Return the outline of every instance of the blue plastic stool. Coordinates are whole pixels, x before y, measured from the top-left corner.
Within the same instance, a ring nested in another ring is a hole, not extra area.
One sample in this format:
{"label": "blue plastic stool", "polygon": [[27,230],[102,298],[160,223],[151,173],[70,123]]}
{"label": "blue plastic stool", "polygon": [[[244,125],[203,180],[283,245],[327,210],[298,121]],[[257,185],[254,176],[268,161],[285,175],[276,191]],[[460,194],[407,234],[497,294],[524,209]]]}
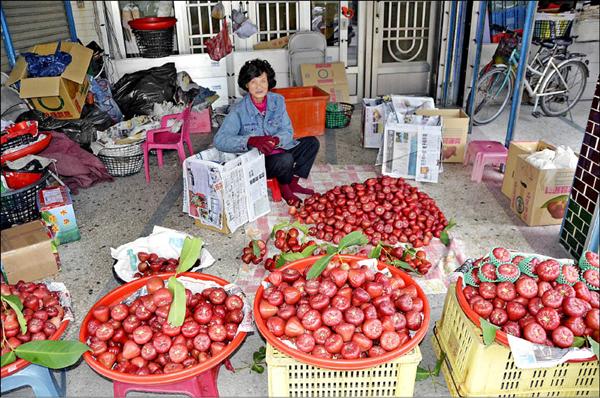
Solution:
{"label": "blue plastic stool", "polygon": [[27,386],[32,387],[35,397],[64,397],[66,392],[66,373],[64,369],[60,371],[60,377],[61,381],[60,386],[57,386],[56,379],[49,369],[35,364],[31,364],[16,373],[2,379],[1,386],[1,393],[3,394],[21,387]]}

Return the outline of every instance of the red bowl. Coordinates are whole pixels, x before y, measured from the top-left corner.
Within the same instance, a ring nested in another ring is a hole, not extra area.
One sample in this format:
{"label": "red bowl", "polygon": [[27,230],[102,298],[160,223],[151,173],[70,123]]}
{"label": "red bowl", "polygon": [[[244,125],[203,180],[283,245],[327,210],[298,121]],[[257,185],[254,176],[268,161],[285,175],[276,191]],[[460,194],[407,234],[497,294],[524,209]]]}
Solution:
{"label": "red bowl", "polygon": [[3,171],[2,174],[4,175],[7,184],[9,188],[14,190],[22,188],[35,183],[41,179],[44,173],[40,172],[32,172],[10,171]]}
{"label": "red bowl", "polygon": [[[463,282],[462,277],[459,277],[456,284],[456,293],[458,301],[460,306],[463,311],[472,322],[479,328],[481,328],[480,319],[479,321],[480,316],[471,308],[466,298],[463,293]],[[497,330],[495,340],[500,344],[509,347],[508,338],[506,332],[501,330]],[[588,361],[595,360],[595,356],[586,359],[578,360],[572,360],[567,362],[584,362]],[[447,293],[451,295],[451,292]]]}
{"label": "red bowl", "polygon": [[[430,307],[426,296],[420,287],[408,274],[401,270],[378,261],[378,269],[381,270],[388,268],[394,277],[398,277],[404,280],[407,286],[415,285],[418,295],[423,301],[423,310],[424,318],[420,329],[403,345],[392,351],[378,357],[349,360],[338,359],[338,360],[318,358],[290,347],[285,344],[268,330],[266,323],[261,316],[259,310],[259,304],[264,293],[264,289],[262,285],[257,290],[254,303],[254,314],[255,322],[260,332],[266,339],[269,343],[280,351],[304,363],[323,368],[338,370],[359,370],[373,367],[385,363],[389,362],[396,358],[409,352],[422,341],[427,332],[430,319]],[[297,269],[302,272],[309,266],[322,256],[313,256],[292,262],[280,268],[282,270],[289,268]],[[364,260],[365,257],[350,255],[340,255],[342,259],[349,261]]]}
{"label": "red bowl", "polygon": [[129,21],[128,23],[132,29],[139,30],[165,30],[173,27],[176,23],[178,19],[171,17],[149,17],[147,18],[140,18]]}
{"label": "red bowl", "polygon": [[[11,375],[23,369],[28,366],[30,362],[23,359],[18,359],[14,362],[1,368],[0,369],[0,377],[3,378]],[[63,320],[56,331],[48,340],[59,340],[67,328],[70,321],[68,320]]]}
{"label": "red bowl", "polygon": [[[218,365],[233,353],[246,337],[246,332],[240,332],[226,347],[220,354],[204,362],[178,372],[167,374],[141,376],[124,373],[109,369],[100,364],[93,356],[90,352],[83,353],[83,357],[87,364],[98,373],[110,379],[126,383],[145,385],[153,385],[166,384],[186,380],[198,375]],[[157,276],[166,280],[175,274],[173,273],[163,273],[135,280],[125,284],[111,291],[92,306],[81,325],[79,336],[79,340],[85,344],[89,336],[86,326],[88,322],[92,319],[94,309],[99,306],[104,305],[109,307],[119,303],[144,286],[149,278]],[[186,272],[178,275],[202,280],[215,282],[222,286],[229,284],[229,282],[213,275],[190,272]]]}
{"label": "red bowl", "polygon": [[49,133],[44,133],[45,137],[40,140],[33,143],[17,151],[4,154],[0,156],[0,164],[3,164],[7,161],[13,161],[20,158],[30,154],[36,154],[44,150],[49,144],[53,136]]}

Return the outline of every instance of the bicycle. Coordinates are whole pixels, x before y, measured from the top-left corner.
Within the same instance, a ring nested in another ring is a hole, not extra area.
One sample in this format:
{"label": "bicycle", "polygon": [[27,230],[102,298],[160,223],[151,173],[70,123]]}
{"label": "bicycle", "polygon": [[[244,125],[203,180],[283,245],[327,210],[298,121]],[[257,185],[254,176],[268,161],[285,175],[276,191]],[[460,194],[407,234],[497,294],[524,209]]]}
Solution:
{"label": "bicycle", "polygon": [[[587,66],[588,60],[583,61],[585,54],[568,52],[568,47],[572,42],[572,38],[559,38],[548,40],[532,40],[539,48],[532,60],[527,64],[524,82],[524,90],[534,101],[534,107],[532,113],[535,117],[539,117],[538,104],[546,115],[551,117],[564,115],[573,108],[582,96],[589,74]],[[501,41],[495,54],[497,58],[499,49],[506,54],[510,54],[508,58],[508,64],[491,62],[482,70],[475,92],[475,104],[472,116],[475,125],[483,125],[492,122],[503,112],[511,97],[519,59],[518,33],[502,28],[507,35]],[[473,100],[473,90],[468,99]]]}

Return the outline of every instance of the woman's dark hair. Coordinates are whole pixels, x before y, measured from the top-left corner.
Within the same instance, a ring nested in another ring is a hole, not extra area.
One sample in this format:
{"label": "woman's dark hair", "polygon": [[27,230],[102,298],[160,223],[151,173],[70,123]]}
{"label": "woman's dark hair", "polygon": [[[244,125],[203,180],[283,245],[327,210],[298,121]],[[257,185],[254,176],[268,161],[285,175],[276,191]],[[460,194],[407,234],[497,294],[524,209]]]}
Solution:
{"label": "woman's dark hair", "polygon": [[242,90],[247,91],[247,84],[253,79],[263,74],[261,73],[266,73],[268,81],[268,89],[270,90],[276,86],[275,73],[269,62],[259,59],[255,59],[246,62],[240,70],[238,80],[238,85]]}

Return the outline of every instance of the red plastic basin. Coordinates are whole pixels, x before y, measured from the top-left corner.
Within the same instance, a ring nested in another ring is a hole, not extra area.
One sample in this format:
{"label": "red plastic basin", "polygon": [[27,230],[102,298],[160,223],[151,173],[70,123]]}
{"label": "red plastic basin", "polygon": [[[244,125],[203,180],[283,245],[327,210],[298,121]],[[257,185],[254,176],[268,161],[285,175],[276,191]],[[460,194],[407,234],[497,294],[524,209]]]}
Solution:
{"label": "red plastic basin", "polygon": [[[262,284],[257,290],[254,303],[254,314],[255,322],[260,332],[266,339],[269,343],[285,354],[305,363],[323,368],[338,370],[359,370],[373,367],[390,361],[409,352],[422,341],[427,332],[430,319],[430,307],[426,296],[418,284],[406,273],[399,269],[378,261],[378,269],[381,270],[388,268],[394,277],[398,277],[404,280],[407,286],[415,285],[418,295],[423,301],[423,310],[424,318],[420,329],[403,345],[392,351],[380,356],[371,358],[363,358],[352,360],[317,358],[308,354],[292,348],[285,344],[268,330],[266,323],[261,316],[259,310],[259,304],[264,292]],[[302,272],[309,266],[322,256],[313,256],[292,262],[280,268],[282,270],[289,268],[293,268]],[[367,259],[364,257],[349,255],[341,255],[340,257],[347,261],[354,261]]]}
{"label": "red plastic basin", "polygon": [[[98,373],[112,380],[128,383],[142,385],[152,385],[172,383],[189,379],[202,373],[218,365],[233,353],[236,348],[242,343],[246,336],[246,332],[240,332],[226,347],[220,354],[204,362],[178,372],[157,375],[153,374],[145,376],[133,375],[120,372],[106,368],[97,361],[90,352],[83,353],[83,357],[87,364]],[[81,342],[86,343],[89,336],[86,325],[92,318],[94,309],[99,306],[104,305],[109,307],[118,304],[145,285],[147,280],[152,277],[157,276],[166,280],[175,274],[171,273],[164,273],[146,277],[132,281],[113,290],[106,295],[93,305],[84,319],[81,325],[79,336]],[[229,284],[228,281],[212,275],[193,272],[188,272],[177,275],[203,280],[215,282],[222,286]]]}
{"label": "red plastic basin", "polygon": [[150,17],[146,18],[139,18],[128,22],[131,28],[137,30],[165,30],[173,27],[176,23],[177,19],[173,17]]}

